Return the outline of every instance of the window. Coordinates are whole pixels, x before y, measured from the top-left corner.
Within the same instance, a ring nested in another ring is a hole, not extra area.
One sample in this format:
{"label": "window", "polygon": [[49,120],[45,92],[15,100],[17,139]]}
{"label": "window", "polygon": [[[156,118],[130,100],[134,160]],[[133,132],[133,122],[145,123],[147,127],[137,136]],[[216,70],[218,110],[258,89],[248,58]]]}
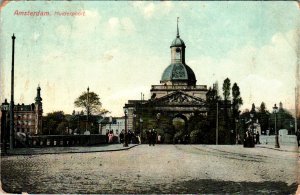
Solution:
{"label": "window", "polygon": [[175,58],[178,60],[180,60],[181,56],[181,52],[180,48],[177,48],[176,50],[176,54]]}

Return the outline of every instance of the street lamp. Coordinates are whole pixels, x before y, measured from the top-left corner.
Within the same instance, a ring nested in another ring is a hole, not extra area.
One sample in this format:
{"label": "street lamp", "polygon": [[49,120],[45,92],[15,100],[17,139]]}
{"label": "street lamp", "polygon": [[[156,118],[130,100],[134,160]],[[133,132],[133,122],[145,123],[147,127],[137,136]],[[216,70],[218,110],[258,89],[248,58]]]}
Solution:
{"label": "street lamp", "polygon": [[235,131],[235,136],[236,140],[235,138],[235,144],[238,144],[238,136],[237,129],[239,120],[237,119],[234,121],[236,122]]}
{"label": "street lamp", "polygon": [[140,124],[140,137],[142,143],[142,136],[143,124],[143,120],[141,116],[139,120]]}
{"label": "street lamp", "polygon": [[87,118],[86,127],[86,131],[88,131],[88,127],[89,117],[89,86],[87,89]]}
{"label": "street lamp", "polygon": [[276,103],[273,108],[273,111],[275,115],[275,144],[275,148],[280,148],[278,137],[277,127],[276,122],[277,122],[277,118],[276,117],[277,117],[278,107],[277,108]]}
{"label": "street lamp", "polygon": [[136,132],[136,114],[133,114],[133,132]]}
{"label": "street lamp", "polygon": [[127,117],[128,112],[127,108],[124,108],[125,120],[125,128],[124,141],[124,145],[122,146],[127,147],[128,147],[128,139],[127,132],[128,134],[127,129],[127,119],[128,115]]}
{"label": "street lamp", "polygon": [[4,153],[6,153],[7,134],[7,113],[9,109],[9,102],[8,104],[7,100],[6,98],[4,103],[2,103],[1,108],[2,113],[1,122],[1,140],[3,145]]}
{"label": "street lamp", "polygon": [[254,114],[252,113],[250,113],[251,122],[251,126],[250,130],[251,130],[249,138],[250,138],[250,147],[254,147]]}
{"label": "street lamp", "polygon": [[158,112],[156,116],[157,122],[157,128],[159,128],[159,122],[161,114],[159,113]]}

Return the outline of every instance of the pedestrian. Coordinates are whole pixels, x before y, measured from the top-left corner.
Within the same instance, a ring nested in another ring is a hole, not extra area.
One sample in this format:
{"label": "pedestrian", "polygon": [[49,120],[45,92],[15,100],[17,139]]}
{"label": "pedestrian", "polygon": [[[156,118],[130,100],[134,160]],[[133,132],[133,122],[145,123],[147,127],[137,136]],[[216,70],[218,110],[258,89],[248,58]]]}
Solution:
{"label": "pedestrian", "polygon": [[152,136],[151,138],[152,133],[150,128],[147,132],[147,138],[149,145],[150,147],[152,143]]}
{"label": "pedestrian", "polygon": [[108,141],[109,143],[113,143],[113,139],[114,135],[112,130],[111,130],[108,135],[109,139]]}
{"label": "pedestrian", "polygon": [[297,139],[298,147],[300,147],[300,130],[298,129],[296,133]]}
{"label": "pedestrian", "polygon": [[248,129],[245,133],[244,138],[244,147],[249,147],[249,134]]}
{"label": "pedestrian", "polygon": [[256,133],[256,144],[260,144],[260,136],[258,130]]}
{"label": "pedestrian", "polygon": [[151,135],[152,139],[151,137],[152,142],[152,146],[154,146],[156,142],[157,137],[157,133],[154,128],[151,133]]}
{"label": "pedestrian", "polygon": [[123,129],[120,134],[120,143],[123,144],[124,142],[124,129]]}
{"label": "pedestrian", "polygon": [[141,144],[141,138],[138,134],[137,139],[138,137],[138,143]]}
{"label": "pedestrian", "polygon": [[158,134],[157,139],[157,143],[160,144],[161,142],[161,136],[162,135]]}

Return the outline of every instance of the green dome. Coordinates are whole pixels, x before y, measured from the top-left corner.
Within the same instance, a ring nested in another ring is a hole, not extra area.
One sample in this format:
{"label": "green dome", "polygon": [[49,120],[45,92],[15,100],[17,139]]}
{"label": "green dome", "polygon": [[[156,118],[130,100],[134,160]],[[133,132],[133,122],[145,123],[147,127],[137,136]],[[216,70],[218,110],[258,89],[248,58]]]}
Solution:
{"label": "green dome", "polygon": [[178,35],[172,42],[171,46],[169,47],[184,47],[185,48],[186,47],[184,42]]}
{"label": "green dome", "polygon": [[185,81],[189,84],[195,84],[196,82],[195,74],[194,73],[192,69],[188,66],[181,63],[172,63],[174,64],[170,64],[164,71],[162,75],[161,82],[172,81]]}

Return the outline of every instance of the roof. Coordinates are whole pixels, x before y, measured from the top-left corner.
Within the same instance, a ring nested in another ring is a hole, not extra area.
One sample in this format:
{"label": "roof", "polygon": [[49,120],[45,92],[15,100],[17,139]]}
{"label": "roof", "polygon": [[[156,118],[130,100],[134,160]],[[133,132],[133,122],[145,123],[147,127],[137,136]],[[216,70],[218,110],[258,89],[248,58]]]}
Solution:
{"label": "roof", "polygon": [[166,81],[186,81],[191,84],[195,84],[196,82],[196,78],[194,73],[192,69],[187,65],[180,63],[172,63],[165,69],[162,75],[161,81],[163,82]]}
{"label": "roof", "polygon": [[185,48],[186,47],[184,42],[178,35],[172,42],[170,47],[184,47]]}

